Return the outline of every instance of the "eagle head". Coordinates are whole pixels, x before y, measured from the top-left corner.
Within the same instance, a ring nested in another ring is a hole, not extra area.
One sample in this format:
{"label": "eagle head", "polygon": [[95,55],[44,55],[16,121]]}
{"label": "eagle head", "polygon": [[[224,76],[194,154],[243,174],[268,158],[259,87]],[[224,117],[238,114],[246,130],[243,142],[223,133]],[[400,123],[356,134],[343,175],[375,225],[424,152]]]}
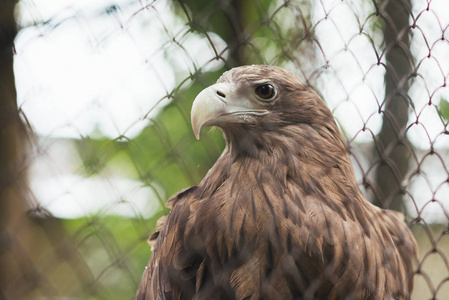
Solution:
{"label": "eagle head", "polygon": [[259,135],[265,132],[274,132],[283,127],[291,125],[306,124],[322,127],[332,123],[336,127],[332,114],[324,103],[311,88],[302,83],[293,73],[279,67],[263,65],[253,65],[234,68],[226,72],[218,79],[217,83],[204,89],[195,99],[192,107],[191,116],[193,131],[198,140],[200,136],[200,131],[203,126],[219,126],[224,132],[226,137],[232,136],[243,130],[248,137],[248,133],[255,132]]}

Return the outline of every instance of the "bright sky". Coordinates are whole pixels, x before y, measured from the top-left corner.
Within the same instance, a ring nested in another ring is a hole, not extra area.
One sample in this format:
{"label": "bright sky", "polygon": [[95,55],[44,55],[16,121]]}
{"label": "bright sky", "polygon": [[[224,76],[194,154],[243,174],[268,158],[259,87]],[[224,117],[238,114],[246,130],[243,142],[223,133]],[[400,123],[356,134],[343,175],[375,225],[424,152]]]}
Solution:
{"label": "bright sky", "polygon": [[[91,134],[96,127],[107,137],[115,138],[123,134],[131,138],[138,134],[147,124],[144,117],[159,100],[172,91],[176,84],[175,75],[187,77],[189,71],[194,71],[193,63],[202,67],[214,54],[206,39],[190,33],[181,39],[186,52],[175,46],[166,44],[172,38],[164,32],[164,25],[172,35],[183,30],[181,21],[170,11],[165,1],[156,1],[151,8],[135,14],[141,6],[138,2],[127,6],[128,1],[23,0],[20,6],[20,13],[19,23],[25,26],[32,24],[34,20],[51,20],[49,25],[26,28],[21,30],[16,40],[16,50],[15,71],[17,79],[18,100],[37,133],[45,136],[77,138]],[[120,8],[111,15],[99,14],[106,7],[116,5]],[[224,44],[217,36],[211,35],[217,47],[223,49]],[[218,67],[212,64],[207,69]],[[175,74],[172,65],[177,65]]]}
{"label": "bright sky", "polygon": [[[18,23],[25,28],[19,32],[16,42],[15,70],[19,104],[36,132],[43,137],[77,138],[93,134],[96,130],[109,137],[115,138],[123,134],[131,138],[137,135],[147,124],[146,114],[168,93],[197,67],[201,67],[215,55],[205,37],[187,31],[182,21],[172,13],[165,0],[152,2],[152,6],[137,13],[142,6],[151,2],[142,0],[131,5],[125,0],[21,0]],[[318,21],[324,17],[324,11],[329,12],[329,18],[316,26],[316,33],[332,68],[320,76],[317,84],[325,99],[350,138],[356,136],[355,142],[371,141],[371,135],[359,132],[365,122],[374,133],[380,132],[381,116],[376,113],[379,102],[383,99],[383,67],[373,67],[377,60],[366,36],[357,36],[358,20],[364,23],[371,1],[358,1],[322,0],[314,4],[313,20]],[[440,88],[449,75],[449,47],[447,40],[438,42],[444,29],[449,25],[449,0],[432,0],[429,11],[425,11],[427,0],[414,0],[413,12],[416,17],[422,10],[417,29],[413,30],[412,51],[422,62],[418,72],[424,76],[417,79],[411,88],[410,94],[420,115],[419,121],[424,125],[413,126],[408,135],[415,146],[422,149],[428,149],[431,141],[442,132],[444,127],[433,107],[426,105],[431,94],[436,105],[442,97],[449,100],[449,88]],[[56,164],[44,177],[39,175],[46,167],[41,164],[32,180],[36,197],[47,206],[52,206],[56,215],[66,217],[83,215],[104,205],[88,196],[93,194],[97,198],[106,199],[109,184],[97,178],[83,179],[74,176],[75,169]],[[119,190],[117,195],[126,195],[140,205],[152,197],[150,189],[128,196],[137,183],[122,178],[113,183]],[[435,148],[449,148],[449,136],[438,136]],[[219,52],[226,46],[218,36],[210,34]],[[171,42],[173,35],[178,34],[177,39],[185,50]],[[220,67],[217,61],[208,65],[205,70]],[[51,22],[41,26],[30,26],[35,22],[47,21]],[[430,44],[432,57],[426,58],[429,51],[424,36]],[[110,15],[99,13],[110,5]],[[424,192],[423,199],[429,199],[429,192]],[[60,200],[54,200],[57,195],[66,195]],[[98,187],[98,194],[88,192]],[[410,124],[417,119],[411,114]],[[95,209],[87,204],[96,202]],[[349,51],[341,51],[346,46]]]}

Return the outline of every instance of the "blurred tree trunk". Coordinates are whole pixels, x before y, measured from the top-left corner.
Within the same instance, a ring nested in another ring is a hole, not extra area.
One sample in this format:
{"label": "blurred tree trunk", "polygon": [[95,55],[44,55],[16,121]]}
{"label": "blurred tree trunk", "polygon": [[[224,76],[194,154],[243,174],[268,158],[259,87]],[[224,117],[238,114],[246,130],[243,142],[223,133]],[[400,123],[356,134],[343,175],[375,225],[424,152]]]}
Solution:
{"label": "blurred tree trunk", "polygon": [[[29,268],[28,255],[24,252],[32,238],[28,233],[29,223],[24,216],[26,209],[24,178],[25,169],[24,164],[25,159],[24,142],[25,131],[17,110],[15,85],[13,71],[13,44],[17,31],[14,16],[15,1],[0,1],[0,122],[0,266],[0,289],[2,299],[20,299],[24,296],[10,288],[27,273],[32,286],[34,277],[32,275],[33,267]],[[27,293],[25,284],[23,294]],[[16,236],[21,233],[20,241]]]}
{"label": "blurred tree trunk", "polygon": [[230,9],[227,14],[228,19],[231,26],[229,32],[226,37],[226,42],[230,47],[230,56],[227,62],[228,66],[226,67],[231,68],[246,64],[243,52],[243,49],[246,43],[245,39],[244,30],[243,14],[244,14],[242,1],[238,0],[232,0],[231,2]]}
{"label": "blurred tree trunk", "polygon": [[243,49],[246,43],[244,32],[244,5],[243,1],[237,0],[224,1],[220,0],[176,0],[175,3],[179,3],[183,10],[177,14],[184,16],[191,16],[193,21],[190,25],[192,28],[201,31],[211,31],[219,35],[225,41],[228,46],[229,52],[229,56],[225,63],[227,69],[244,64],[245,60],[243,56]]}
{"label": "blurred tree trunk", "polygon": [[406,127],[411,103],[408,94],[410,76],[413,64],[409,38],[410,30],[409,20],[411,11],[411,0],[383,0],[377,8],[386,25],[383,27],[386,51],[385,98],[382,108],[383,116],[383,124],[375,145],[377,154],[379,158],[379,164],[375,177],[376,183],[374,204],[386,208],[397,210],[403,210],[403,201],[404,189],[402,182],[408,170],[410,155],[410,145],[406,136]]}
{"label": "blurred tree trunk", "polygon": [[[92,277],[81,260],[77,256],[75,245],[67,236],[59,220],[51,217],[34,216],[30,212],[31,204],[26,177],[27,173],[27,168],[30,162],[27,158],[30,136],[20,117],[16,101],[16,94],[14,74],[13,69],[14,41],[17,31],[14,13],[16,1],[12,0],[0,0],[0,177],[0,299],[10,299],[15,300],[62,295],[69,291],[80,290],[91,284]],[[65,284],[65,289],[58,286],[54,282]]]}

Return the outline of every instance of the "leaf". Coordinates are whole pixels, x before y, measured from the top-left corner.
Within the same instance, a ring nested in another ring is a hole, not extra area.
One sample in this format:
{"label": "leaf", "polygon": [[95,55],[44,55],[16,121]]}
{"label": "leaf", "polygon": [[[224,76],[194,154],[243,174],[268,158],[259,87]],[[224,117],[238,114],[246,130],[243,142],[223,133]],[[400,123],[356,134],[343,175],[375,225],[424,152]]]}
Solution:
{"label": "leaf", "polygon": [[444,120],[449,121],[449,103],[445,98],[441,98],[439,106],[439,110],[440,114]]}

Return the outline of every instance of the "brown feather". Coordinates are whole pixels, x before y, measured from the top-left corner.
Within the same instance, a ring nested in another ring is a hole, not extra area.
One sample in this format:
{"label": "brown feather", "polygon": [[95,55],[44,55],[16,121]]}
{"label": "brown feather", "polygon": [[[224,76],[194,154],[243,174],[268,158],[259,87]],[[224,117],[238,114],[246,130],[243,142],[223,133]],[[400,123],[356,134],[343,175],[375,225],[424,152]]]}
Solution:
{"label": "brown feather", "polygon": [[231,82],[239,89],[252,89],[252,82],[267,78],[278,88],[278,98],[269,108],[271,113],[250,124],[222,124],[227,146],[223,153],[206,176],[198,185],[182,191],[168,201],[172,211],[161,223],[160,231],[149,239],[154,243],[154,249],[135,299],[409,299],[412,286],[413,263],[417,256],[416,242],[400,215],[375,207],[365,200],[357,184],[349,157],[331,113],[320,98],[290,73],[280,68],[265,66],[245,66],[228,71],[218,81],[222,83]]}

